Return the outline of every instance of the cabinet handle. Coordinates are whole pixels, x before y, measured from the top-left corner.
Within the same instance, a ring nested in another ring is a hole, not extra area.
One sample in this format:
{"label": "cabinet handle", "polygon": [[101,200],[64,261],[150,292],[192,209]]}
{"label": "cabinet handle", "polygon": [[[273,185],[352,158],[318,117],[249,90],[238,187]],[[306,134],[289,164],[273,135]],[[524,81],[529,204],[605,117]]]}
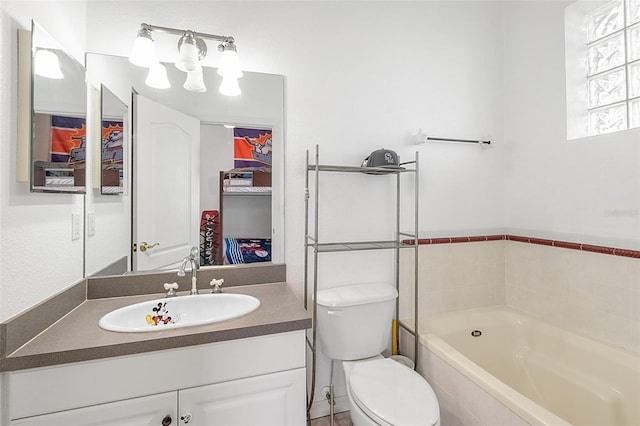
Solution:
{"label": "cabinet handle", "polygon": [[186,424],[190,422],[192,418],[192,414],[189,412],[187,412],[182,416],[179,418]]}
{"label": "cabinet handle", "polygon": [[166,415],[162,420],[161,424],[163,425],[161,426],[167,426],[171,425],[172,421],[172,419],[171,415]]}

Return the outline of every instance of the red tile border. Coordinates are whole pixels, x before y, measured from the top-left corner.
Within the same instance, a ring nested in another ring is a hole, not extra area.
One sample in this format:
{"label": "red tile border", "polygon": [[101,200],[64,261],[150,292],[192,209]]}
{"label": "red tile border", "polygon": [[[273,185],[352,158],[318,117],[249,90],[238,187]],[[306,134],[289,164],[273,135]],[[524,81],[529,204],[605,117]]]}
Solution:
{"label": "red tile border", "polygon": [[581,244],[577,243],[561,241],[555,241],[554,244],[555,247],[571,249],[576,250],[581,250]]}
{"label": "red tile border", "polygon": [[507,240],[520,242],[529,243],[529,238],[525,237],[509,235],[507,235],[505,236]]}
{"label": "red tile border", "polygon": [[470,242],[469,239],[469,237],[452,237],[451,239],[451,243],[459,243]]}
{"label": "red tile border", "polygon": [[629,250],[625,249],[614,249],[614,253],[613,254],[617,256],[621,256],[635,258],[640,259],[640,251]]}
{"label": "red tile border", "polygon": [[615,250],[614,248],[599,246],[584,244],[581,246],[581,250],[604,254],[614,255]]}
{"label": "red tile border", "polygon": [[[505,240],[556,247],[561,248],[605,254],[610,255],[640,259],[640,250],[633,250],[594,245],[563,241],[513,235],[488,235],[486,236],[450,237],[428,238],[418,239],[418,245],[428,245],[475,242],[492,241]],[[414,240],[404,240],[403,243],[413,246]]]}
{"label": "red tile border", "polygon": [[543,239],[537,238],[530,238],[529,241],[529,243],[534,244],[550,246],[553,246],[554,241],[552,240]]}

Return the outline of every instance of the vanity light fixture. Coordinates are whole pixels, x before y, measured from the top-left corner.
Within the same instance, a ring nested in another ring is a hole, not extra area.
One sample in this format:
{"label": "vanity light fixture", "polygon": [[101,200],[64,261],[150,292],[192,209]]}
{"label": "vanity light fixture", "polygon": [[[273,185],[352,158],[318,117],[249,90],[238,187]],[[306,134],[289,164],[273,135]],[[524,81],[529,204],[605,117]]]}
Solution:
{"label": "vanity light fixture", "polygon": [[60,67],[59,59],[55,52],[47,49],[38,49],[35,56],[34,73],[40,76],[52,79],[63,79],[64,76]]}
{"label": "vanity light fixture", "polygon": [[228,96],[238,96],[241,92],[238,81],[243,75],[240,65],[234,38],[230,36],[222,36],[158,26],[142,23],[129,58],[130,62],[139,66],[149,68],[149,76],[145,82],[153,87],[164,88],[170,87],[168,81],[164,84],[152,85],[151,73],[155,66],[158,71],[158,61],[152,36],[152,32],[161,32],[179,36],[178,45],[178,57],[175,64],[176,68],[188,74],[183,86],[186,90],[197,92],[205,92],[206,88],[203,78],[201,60],[207,55],[207,46],[204,39],[210,39],[219,42],[218,49],[222,53],[218,74],[223,77],[219,92]]}

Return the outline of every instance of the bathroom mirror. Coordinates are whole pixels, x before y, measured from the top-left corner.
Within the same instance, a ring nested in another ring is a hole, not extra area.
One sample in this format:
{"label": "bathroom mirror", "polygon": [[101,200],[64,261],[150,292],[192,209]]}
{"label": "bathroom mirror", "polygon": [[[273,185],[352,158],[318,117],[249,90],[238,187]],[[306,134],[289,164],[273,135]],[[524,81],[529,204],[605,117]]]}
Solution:
{"label": "bathroom mirror", "polygon": [[[180,186],[180,191],[200,200],[195,237],[200,240],[201,212],[220,209],[214,202],[220,199],[220,172],[226,170],[234,164],[229,144],[233,144],[233,128],[267,129],[272,132],[270,141],[272,154],[270,205],[271,262],[284,263],[284,188],[283,165],[284,141],[284,77],[277,75],[246,72],[239,82],[243,93],[237,97],[226,97],[218,93],[219,79],[215,68],[204,67],[204,81],[208,91],[204,93],[192,93],[183,88],[185,75],[169,63],[165,65],[172,88],[163,90],[150,88],[145,83],[147,71],[132,64],[124,57],[88,53],[87,58],[87,70],[90,83],[97,86],[103,84],[118,98],[127,100],[132,131],[131,149],[124,148],[132,153],[130,191],[127,198],[131,197],[131,209],[127,216],[104,215],[96,210],[96,222],[106,223],[113,243],[104,242],[99,246],[123,246],[122,240],[126,239],[130,251],[105,259],[103,248],[87,246],[86,263],[108,265],[114,260],[123,256],[128,256],[128,272],[178,268],[177,265],[143,267],[134,257],[151,255],[157,249],[172,246],[156,239],[154,234],[137,235],[136,220],[155,216],[151,213],[140,214],[140,205],[147,206],[155,204],[154,199],[140,203],[137,196],[141,192],[135,189],[139,175],[148,175],[144,168],[152,165],[150,155],[138,153],[140,139],[148,139],[140,134],[141,129],[133,99],[142,98],[176,111],[176,115],[187,115],[197,121],[201,140],[199,176]],[[175,166],[173,172],[169,169],[155,168],[164,172],[157,176],[162,179],[175,173]],[[161,197],[171,203],[174,195]],[[187,249],[180,252],[181,258],[189,254]],[[169,184],[167,180],[161,185],[155,185],[157,189]],[[229,156],[227,163],[219,161],[224,156]],[[131,223],[133,227],[130,232],[123,232]],[[145,251],[140,251],[141,243],[146,243]],[[176,151],[176,160],[182,155],[182,151]],[[87,211],[95,210],[93,206],[87,205]],[[222,144],[218,149],[214,147],[215,143]],[[157,242],[159,246],[147,247]],[[164,207],[154,209],[163,212]],[[96,201],[88,199],[89,204]]]}
{"label": "bathroom mirror", "polygon": [[125,146],[128,127],[127,121],[128,113],[128,106],[110,90],[105,86],[101,84],[101,146],[101,166],[100,183],[101,193],[115,195],[123,194],[126,188],[125,181],[126,176],[125,157],[124,153],[126,152]]}
{"label": "bathroom mirror", "polygon": [[32,21],[32,63],[31,72],[32,94],[31,117],[31,192],[54,192],[85,193],[85,184],[86,101],[87,97],[84,67],[74,58],[65,52],[63,48],[38,25]]}

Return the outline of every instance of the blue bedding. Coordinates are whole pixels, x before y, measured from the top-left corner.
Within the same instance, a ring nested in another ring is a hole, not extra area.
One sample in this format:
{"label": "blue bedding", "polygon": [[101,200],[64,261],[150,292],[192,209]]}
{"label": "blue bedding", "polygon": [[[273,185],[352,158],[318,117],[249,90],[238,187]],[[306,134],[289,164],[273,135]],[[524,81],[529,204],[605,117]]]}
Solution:
{"label": "blue bedding", "polygon": [[231,264],[237,264],[263,262],[271,262],[271,239],[265,239],[233,238],[224,238],[224,250],[226,263]]}

